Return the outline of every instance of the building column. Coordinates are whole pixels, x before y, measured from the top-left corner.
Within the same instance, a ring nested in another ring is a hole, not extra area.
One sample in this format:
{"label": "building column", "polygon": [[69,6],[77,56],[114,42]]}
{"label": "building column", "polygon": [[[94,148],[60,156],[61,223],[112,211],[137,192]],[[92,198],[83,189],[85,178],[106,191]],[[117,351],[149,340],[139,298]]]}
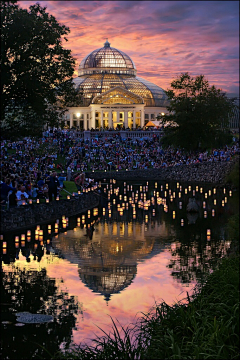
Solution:
{"label": "building column", "polygon": [[144,125],[144,113],[143,109],[139,112],[141,112],[141,116],[140,125],[142,128]]}
{"label": "building column", "polygon": [[83,118],[84,122],[83,125],[83,129],[86,130],[87,128],[87,115],[88,114],[84,113],[84,120]]}
{"label": "building column", "polygon": [[124,122],[125,130],[128,126],[128,111],[124,110]]}
{"label": "building column", "polygon": [[100,123],[100,129],[102,127],[103,129],[103,110],[101,110],[101,114]]}
{"label": "building column", "polygon": [[109,110],[108,115],[108,124],[109,128],[112,128],[113,126],[112,111],[113,110]]}
{"label": "building column", "polygon": [[90,131],[92,127],[93,128],[95,129],[95,108],[92,113],[92,119],[90,119],[89,124],[89,129]]}
{"label": "building column", "polygon": [[136,129],[136,111],[137,110],[133,109],[133,129]]}
{"label": "building column", "polygon": [[117,123],[119,123],[119,110],[117,110]]}
{"label": "building column", "polygon": [[73,125],[73,113],[70,113],[70,129]]}

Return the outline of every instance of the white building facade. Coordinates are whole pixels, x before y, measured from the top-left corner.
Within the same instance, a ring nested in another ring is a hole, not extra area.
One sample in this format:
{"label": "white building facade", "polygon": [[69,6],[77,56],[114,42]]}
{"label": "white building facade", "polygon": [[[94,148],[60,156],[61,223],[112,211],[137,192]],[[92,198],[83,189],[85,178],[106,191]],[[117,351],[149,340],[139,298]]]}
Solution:
{"label": "white building facade", "polygon": [[74,127],[81,130],[118,128],[119,129],[135,129],[143,126],[150,120],[155,120],[158,115],[163,114],[167,112],[168,99],[163,89],[152,83],[142,78],[136,76],[136,69],[134,64],[130,57],[121,51],[111,47],[107,40],[103,47],[92,52],[85,57],[81,62],[78,71],[78,77],[73,80],[76,88],[81,92],[83,101],[82,106],[76,107],[70,107],[66,116],[66,125],[71,128]]}

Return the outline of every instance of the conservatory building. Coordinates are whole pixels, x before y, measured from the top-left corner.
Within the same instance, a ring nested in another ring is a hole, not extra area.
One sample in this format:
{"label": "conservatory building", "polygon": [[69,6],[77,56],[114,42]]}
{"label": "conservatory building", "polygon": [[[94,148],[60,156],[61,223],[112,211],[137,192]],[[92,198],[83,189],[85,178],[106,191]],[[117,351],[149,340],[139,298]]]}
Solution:
{"label": "conservatory building", "polygon": [[94,50],[81,61],[78,71],[78,76],[73,80],[76,87],[82,95],[82,105],[78,107],[69,107],[66,119],[66,125],[71,128],[73,127],[84,130],[90,129],[113,128],[126,128],[135,129],[139,127],[143,127],[149,120],[155,120],[157,116],[167,112],[166,107],[168,104],[168,99],[163,89],[152,83],[140,77],[136,76],[136,69],[134,64],[130,57],[123,52],[112,47],[108,41],[106,41],[104,47]]}

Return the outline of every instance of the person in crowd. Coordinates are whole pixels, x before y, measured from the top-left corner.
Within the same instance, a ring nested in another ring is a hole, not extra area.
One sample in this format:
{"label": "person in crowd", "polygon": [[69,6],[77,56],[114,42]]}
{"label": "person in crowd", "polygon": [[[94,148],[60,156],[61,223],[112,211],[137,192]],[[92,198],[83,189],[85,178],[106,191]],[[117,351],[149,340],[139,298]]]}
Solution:
{"label": "person in crowd", "polygon": [[22,186],[21,185],[20,190],[17,191],[16,194],[18,206],[28,203],[27,202],[28,197],[29,199],[29,195],[26,193],[25,188],[26,187]]}
{"label": "person in crowd", "polygon": [[17,207],[18,203],[18,200],[16,195],[17,191],[17,189],[13,189],[11,193],[8,197],[9,204],[9,208],[13,208]]}
{"label": "person in crowd", "polygon": [[46,178],[47,185],[48,183],[49,193],[49,201],[52,201],[52,197],[53,195],[55,200],[56,200],[58,191],[58,189],[60,186],[59,180],[58,180],[57,176],[57,172],[53,172],[48,179],[48,181]]}

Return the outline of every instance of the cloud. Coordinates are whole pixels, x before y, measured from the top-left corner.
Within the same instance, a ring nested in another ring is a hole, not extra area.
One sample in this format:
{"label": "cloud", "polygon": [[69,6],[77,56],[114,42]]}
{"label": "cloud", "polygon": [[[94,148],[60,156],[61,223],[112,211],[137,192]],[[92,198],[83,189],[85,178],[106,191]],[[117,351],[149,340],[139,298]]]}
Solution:
{"label": "cloud", "polygon": [[[71,30],[66,47],[71,49],[73,54],[81,57],[77,59],[79,64],[83,57],[95,49],[102,47],[107,37],[112,46],[122,51],[131,57],[137,68],[138,74],[164,88],[169,87],[172,78],[183,69],[194,74],[203,74],[211,79],[213,73],[215,85],[226,89],[233,84],[234,79],[239,79],[239,3],[234,1],[206,1],[202,2],[196,1],[94,1],[87,2],[81,1],[40,1],[40,5],[47,6],[47,11],[56,17],[59,22],[68,26]],[[35,1],[19,1],[20,6],[29,7]]]}

